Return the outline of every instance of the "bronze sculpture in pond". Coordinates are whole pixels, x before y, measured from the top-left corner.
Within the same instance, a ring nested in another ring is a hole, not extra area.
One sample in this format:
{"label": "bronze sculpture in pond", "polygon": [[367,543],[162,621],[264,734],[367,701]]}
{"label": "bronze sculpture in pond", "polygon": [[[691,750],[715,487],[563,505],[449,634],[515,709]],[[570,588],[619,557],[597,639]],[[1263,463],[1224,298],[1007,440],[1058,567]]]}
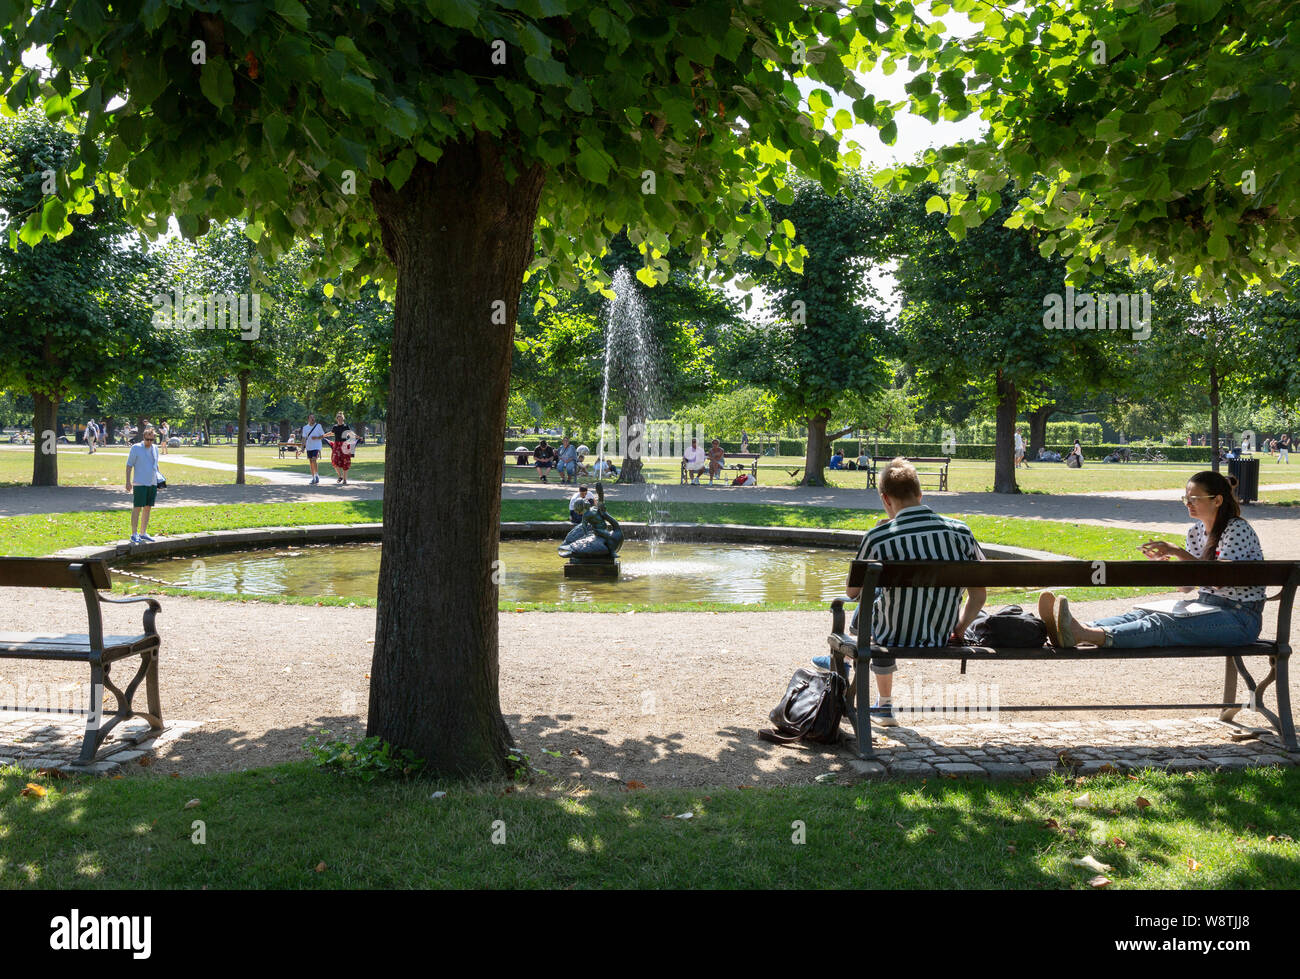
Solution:
{"label": "bronze sculpture in pond", "polygon": [[571,529],[558,551],[559,555],[570,558],[614,558],[623,542],[623,534],[618,521],[607,513],[603,501],[595,505],[588,505],[584,502],[578,503],[584,510],[580,523]]}

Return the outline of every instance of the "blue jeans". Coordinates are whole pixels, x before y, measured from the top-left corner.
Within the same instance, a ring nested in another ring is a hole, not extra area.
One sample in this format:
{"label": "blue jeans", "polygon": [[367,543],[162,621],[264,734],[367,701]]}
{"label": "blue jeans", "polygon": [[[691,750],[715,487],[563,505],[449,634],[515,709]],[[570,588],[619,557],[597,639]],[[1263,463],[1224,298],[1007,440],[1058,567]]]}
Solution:
{"label": "blue jeans", "polygon": [[1163,646],[1244,646],[1255,642],[1261,631],[1263,602],[1238,602],[1207,594],[1201,594],[1196,601],[1221,607],[1221,611],[1186,617],[1175,617],[1168,614],[1139,609],[1117,616],[1097,620],[1091,624],[1107,633],[1105,647],[1126,648],[1141,648]]}
{"label": "blue jeans", "polygon": [[558,463],[557,469],[562,477],[573,478],[576,473],[576,462],[572,461],[562,461]]}

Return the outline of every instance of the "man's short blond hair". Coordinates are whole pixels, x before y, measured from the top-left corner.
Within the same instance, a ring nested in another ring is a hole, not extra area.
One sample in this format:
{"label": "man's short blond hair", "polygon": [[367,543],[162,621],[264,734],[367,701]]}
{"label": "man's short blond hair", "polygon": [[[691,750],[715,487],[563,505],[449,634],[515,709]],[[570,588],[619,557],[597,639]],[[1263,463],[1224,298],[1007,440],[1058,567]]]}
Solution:
{"label": "man's short blond hair", "polygon": [[904,458],[898,457],[888,463],[881,471],[878,478],[878,491],[882,496],[887,495],[896,499],[913,499],[921,497],[921,487],[916,468]]}

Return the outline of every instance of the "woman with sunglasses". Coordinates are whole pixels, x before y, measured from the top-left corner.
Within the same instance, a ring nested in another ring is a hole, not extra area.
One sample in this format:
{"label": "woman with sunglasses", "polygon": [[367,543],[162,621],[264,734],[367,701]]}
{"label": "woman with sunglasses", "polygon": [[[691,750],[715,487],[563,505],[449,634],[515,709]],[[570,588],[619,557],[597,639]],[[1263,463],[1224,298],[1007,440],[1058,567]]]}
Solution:
{"label": "woman with sunglasses", "polygon": [[[1182,616],[1142,609],[1084,624],[1071,616],[1067,599],[1047,592],[1040,596],[1039,611],[1053,644],[1068,648],[1084,643],[1101,647],[1130,648],[1165,646],[1243,646],[1254,642],[1260,634],[1265,591],[1263,587],[1216,586],[1199,588],[1198,603],[1217,607],[1215,612]],[[1220,473],[1205,470],[1193,476],[1186,486],[1183,501],[1192,520],[1182,548],[1160,540],[1149,541],[1140,548],[1149,559],[1248,561],[1265,559],[1254,528],[1242,517],[1232,483]]]}

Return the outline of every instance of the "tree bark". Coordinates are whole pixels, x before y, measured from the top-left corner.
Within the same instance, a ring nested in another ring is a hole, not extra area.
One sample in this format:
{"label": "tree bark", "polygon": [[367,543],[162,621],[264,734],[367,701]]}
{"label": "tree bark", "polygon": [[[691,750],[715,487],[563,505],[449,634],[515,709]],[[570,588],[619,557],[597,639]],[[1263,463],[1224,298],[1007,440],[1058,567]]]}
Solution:
{"label": "tree bark", "polygon": [[1045,447],[1046,427],[1049,416],[1055,411],[1055,402],[1041,406],[1030,413],[1029,428],[1029,443],[1027,451],[1027,459],[1031,460],[1037,457],[1038,450]]}
{"label": "tree bark", "polygon": [[1210,370],[1211,436],[1211,450],[1212,470],[1216,473],[1220,472],[1221,466],[1219,454],[1219,439],[1220,435],[1219,418],[1219,379],[1216,366],[1211,363]]}
{"label": "tree bark", "polygon": [[1021,492],[1016,481],[1014,458],[1014,437],[1017,412],[1018,394],[1014,383],[1006,379],[999,369],[997,381],[998,402],[996,414],[994,493],[1017,494]]}
{"label": "tree bark", "polygon": [[824,471],[830,455],[826,432],[826,427],[830,412],[824,411],[807,418],[807,434],[804,476],[800,485],[821,487],[826,485]]}
{"label": "tree bark", "polygon": [[[646,482],[643,470],[643,458],[648,449],[649,436],[646,430],[647,420],[643,417],[629,417],[626,450],[616,482],[624,484],[641,483]],[[637,441],[633,434],[640,431],[640,450],[635,454],[630,450]]]}
{"label": "tree bark", "polygon": [[[34,415],[33,422],[34,450],[32,486],[58,486],[57,442],[45,433],[55,433],[57,425],[58,400],[39,393],[33,393]],[[52,445],[56,451],[45,451]]]}
{"label": "tree bark", "polygon": [[288,419],[281,419],[279,423],[279,438],[281,442],[287,441],[290,433],[290,423]]}
{"label": "tree bark", "polygon": [[235,483],[239,485],[245,485],[245,456],[247,437],[249,371],[245,370],[238,375],[240,386],[240,394],[236,460],[237,469]]}
{"label": "tree bark", "polygon": [[[382,545],[367,732],[426,759],[425,773],[441,776],[502,777],[513,768],[506,758],[514,742],[501,714],[498,684],[498,569],[500,486],[497,467],[481,464],[499,453],[505,425],[514,328],[523,274],[533,256],[533,232],[544,173],[535,165],[508,182],[495,141],[484,135],[448,146],[436,165],[420,159],[400,191],[378,180],[370,188],[385,250],[398,274],[392,346]],[[455,478],[429,478],[436,459],[437,470]]]}

